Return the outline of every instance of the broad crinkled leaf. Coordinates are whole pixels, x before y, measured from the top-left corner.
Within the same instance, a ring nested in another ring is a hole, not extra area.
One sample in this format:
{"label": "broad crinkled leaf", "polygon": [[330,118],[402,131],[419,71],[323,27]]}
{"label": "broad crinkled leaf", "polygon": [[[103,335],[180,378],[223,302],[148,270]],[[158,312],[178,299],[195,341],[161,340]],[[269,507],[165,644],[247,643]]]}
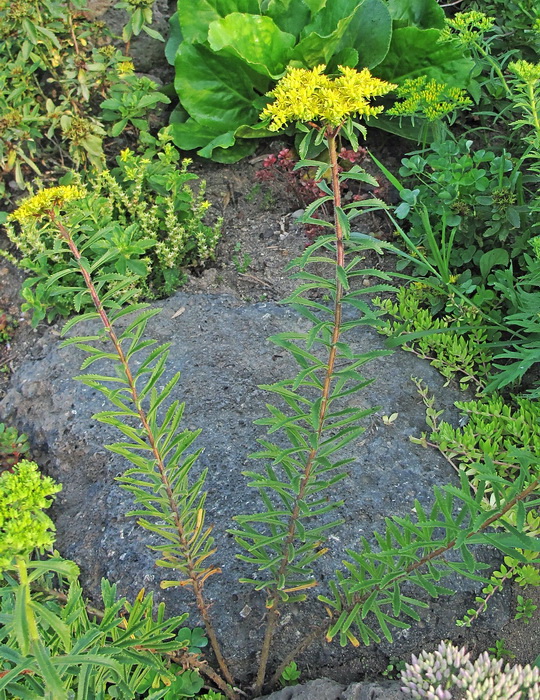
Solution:
{"label": "broad crinkled leaf", "polygon": [[234,57],[217,56],[209,49],[203,46],[183,43],[178,52],[175,63],[176,74],[175,79],[175,88],[182,104],[192,118],[202,127],[207,128],[212,136],[234,130],[244,123],[258,123],[258,112],[253,103],[258,96],[253,83],[253,71],[248,71],[243,63]]}
{"label": "broad crinkled leaf", "polygon": [[357,8],[353,17],[337,49],[341,51],[351,48],[358,52],[358,66],[372,68],[383,61],[389,50],[392,33],[392,20],[386,3],[382,0],[364,0]]}
{"label": "broad crinkled leaf", "polygon": [[338,48],[344,35],[358,8],[363,3],[356,0],[334,0],[315,15],[312,23],[305,27],[302,33],[302,38],[295,48],[292,58],[301,62],[305,67],[310,68],[322,64],[328,64],[331,58]]}
{"label": "broad crinkled leaf", "polygon": [[443,10],[435,0],[388,0],[388,7],[394,24],[394,28],[399,28],[409,26],[416,26],[423,29],[432,28],[437,28],[442,29],[445,24],[445,15]]}
{"label": "broad crinkled leaf", "polygon": [[205,43],[210,23],[224,17],[233,12],[243,12],[259,14],[260,10],[258,0],[178,0],[178,16],[181,30],[185,41],[192,43]]}
{"label": "broad crinkled leaf", "polygon": [[282,76],[291,54],[295,41],[294,35],[281,31],[271,17],[235,12],[222,19],[211,22],[208,31],[208,41],[211,49],[217,53],[232,55],[251,65],[254,70],[276,80]]}
{"label": "broad crinkled leaf", "polygon": [[311,21],[311,11],[306,0],[270,0],[267,8],[265,12],[267,16],[271,17],[281,30],[293,34],[297,39],[302,30]]}
{"label": "broad crinkled leaf", "polygon": [[306,5],[311,9],[312,15],[314,15],[326,6],[327,0],[305,0]]}
{"label": "broad crinkled leaf", "polygon": [[393,31],[389,52],[385,59],[373,72],[377,77],[400,84],[406,80],[425,76],[438,82],[454,87],[465,88],[470,80],[470,75],[474,65],[473,61],[464,55],[463,47],[455,41],[451,40],[440,42],[441,31],[437,29],[420,29],[416,27],[407,27]]}

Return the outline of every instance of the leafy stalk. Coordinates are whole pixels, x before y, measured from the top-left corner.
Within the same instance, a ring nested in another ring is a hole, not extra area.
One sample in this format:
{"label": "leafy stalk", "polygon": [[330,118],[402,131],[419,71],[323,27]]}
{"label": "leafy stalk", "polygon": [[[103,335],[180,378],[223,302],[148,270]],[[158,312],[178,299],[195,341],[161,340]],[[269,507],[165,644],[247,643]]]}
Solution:
{"label": "leafy stalk", "polygon": [[[263,687],[271,645],[279,615],[279,608],[281,600],[279,590],[279,582],[284,580],[294,555],[293,544],[296,538],[301,510],[306,498],[308,488],[313,480],[313,473],[328,410],[330,394],[337,354],[337,345],[341,333],[343,285],[336,271],[333,325],[316,424],[315,439],[306,459],[303,473],[300,479],[298,491],[291,504],[291,510],[288,521],[287,534],[282,544],[281,561],[276,576],[276,581],[269,593],[267,604],[268,611],[266,628],[255,686],[255,693],[259,694]],[[332,176],[332,189],[335,215],[334,222],[336,238],[336,270],[344,268],[344,255],[343,232],[338,213],[341,208],[341,203],[336,144],[336,130],[327,130],[327,138]],[[307,583],[302,586],[296,586],[297,591],[311,584]]]}
{"label": "leafy stalk", "polygon": [[[359,636],[365,645],[381,641],[377,628],[392,642],[390,627],[406,628],[410,626],[401,618],[420,619],[415,609],[428,607],[426,603],[411,596],[411,585],[434,597],[452,594],[452,590],[440,584],[441,579],[453,574],[484,582],[490,581],[477,573],[490,566],[476,560],[471,545],[491,545],[505,554],[527,563],[532,561],[521,553],[521,548],[538,552],[538,540],[519,531],[510,524],[510,513],[536,509],[540,501],[538,494],[540,480],[531,475],[530,467],[537,461],[530,453],[516,452],[515,457],[521,468],[517,480],[504,480],[497,476],[491,464],[482,465],[482,482],[475,495],[471,495],[467,475],[461,474],[461,488],[450,486],[435,490],[435,501],[429,513],[416,501],[414,518],[388,518],[383,533],[374,532],[377,548],[363,538],[361,551],[348,550],[349,561],[345,562],[346,572],[337,572],[337,580],[330,582],[331,596],[318,596],[326,611],[326,618],[309,632],[281,662],[271,679],[271,683],[277,682],[285,666],[315,641],[324,637],[329,641],[338,636],[342,647],[349,642],[356,646],[360,645]],[[486,507],[485,491],[488,487],[494,491],[494,506]],[[507,532],[493,532],[493,528],[502,526]],[[400,588],[406,582],[409,586],[406,593]],[[453,551],[453,557],[446,556]]]}
{"label": "leafy stalk", "polygon": [[[210,528],[204,528],[204,472],[194,485],[188,485],[188,473],[199,453],[191,454],[182,463],[181,456],[199,434],[195,431],[184,431],[175,435],[183,413],[183,405],[175,401],[168,409],[162,424],[158,424],[158,410],[178,380],[178,374],[169,381],[159,396],[154,386],[163,374],[168,346],[161,346],[150,353],[134,375],[129,366],[134,354],[147,349],[154,341],[140,341],[148,319],[156,312],[144,310],[119,336],[113,328],[114,321],[132,311],[140,310],[141,304],[123,307],[110,318],[90,273],[101,261],[90,267],[78,248],[70,232],[56,216],[54,210],[50,210],[49,215],[70,248],[107,335],[114,348],[114,353],[107,353],[89,344],[100,340],[100,336],[88,336],[68,339],[64,344],[75,344],[90,354],[83,367],[99,359],[110,359],[118,362],[119,377],[102,377],[98,375],[83,375],[80,379],[105,394],[120,410],[99,413],[97,419],[115,426],[129,438],[129,442],[119,443],[108,447],[130,460],[136,466],[119,479],[127,490],[131,491],[142,508],[131,513],[140,516],[139,524],[163,537],[168,544],[152,547],[164,554],[158,565],[179,569],[184,580],[163,582],[165,586],[177,585],[191,587],[219,666],[228,683],[234,684],[210,618],[208,605],[203,594],[205,580],[221,570],[205,563],[214,552]],[[134,427],[118,418],[135,418],[142,428]],[[137,384],[146,373],[151,376],[142,389],[138,389]],[[113,390],[107,385],[111,382],[123,384],[123,388]],[[143,400],[150,395],[149,408],[144,409]],[[142,457],[140,451],[150,453],[150,458]],[[130,342],[127,350],[122,346]]]}

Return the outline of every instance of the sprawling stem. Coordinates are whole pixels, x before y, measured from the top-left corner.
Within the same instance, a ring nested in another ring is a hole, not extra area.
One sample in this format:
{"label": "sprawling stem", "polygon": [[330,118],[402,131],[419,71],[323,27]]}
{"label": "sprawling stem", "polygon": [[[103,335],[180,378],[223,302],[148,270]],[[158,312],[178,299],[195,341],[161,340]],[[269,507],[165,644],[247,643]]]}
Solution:
{"label": "sprawling stem", "polygon": [[223,654],[209,615],[209,607],[203,595],[204,578],[198,576],[195,560],[188,541],[169,479],[167,473],[164,459],[157,444],[141,400],[138,394],[131,370],[120,341],[101,302],[95,286],[89,273],[81,263],[81,255],[69,231],[55,216],[54,211],[50,211],[50,215],[69,247],[78,265],[97,312],[108,335],[113,345],[126,377],[132,400],[152,451],[167,497],[177,533],[179,546],[185,559],[189,578],[195,595],[197,606],[202,618],[213,650],[221,670],[228,683],[235,684]]}
{"label": "sprawling stem", "polygon": [[[277,683],[286,666],[307,648],[310,644],[323,637],[329,628],[330,619],[325,619],[311,630],[284,658],[276,670],[270,681],[271,685]],[[478,528],[468,534],[464,541],[471,539],[475,535],[484,531],[507,514],[515,506],[537,491],[540,486],[540,480],[536,479],[528,486],[488,519]],[[410,576],[411,574],[435,559],[439,558],[455,547],[457,540],[453,539],[405,568],[403,572],[390,581],[387,581],[386,587],[390,586],[396,581],[402,581]],[[375,585],[360,596],[355,598],[352,603],[344,608],[347,612],[351,612],[355,605],[361,604],[367,600],[374,590],[381,590],[381,585]]]}
{"label": "sprawling stem", "polygon": [[[333,329],[322,392],[318,419],[317,444],[320,440],[324,426],[328,405],[337,352],[337,346],[341,331],[343,287],[336,273],[336,283],[334,307]],[[308,454],[298,493],[295,498],[289,520],[288,531],[282,547],[281,564],[276,576],[277,580],[284,575],[290,563],[292,544],[296,536],[301,504],[305,498],[307,488],[311,478],[318,450],[315,446]],[[334,219],[336,242],[336,263],[340,268],[344,267],[344,252],[343,231],[337,215],[341,202],[337,156],[336,139],[339,128],[333,129],[328,128],[326,132],[332,176],[332,188],[335,214]],[[271,645],[279,616],[280,597],[276,584],[267,602],[268,611],[266,628],[254,690],[256,696],[261,693],[264,683]]]}

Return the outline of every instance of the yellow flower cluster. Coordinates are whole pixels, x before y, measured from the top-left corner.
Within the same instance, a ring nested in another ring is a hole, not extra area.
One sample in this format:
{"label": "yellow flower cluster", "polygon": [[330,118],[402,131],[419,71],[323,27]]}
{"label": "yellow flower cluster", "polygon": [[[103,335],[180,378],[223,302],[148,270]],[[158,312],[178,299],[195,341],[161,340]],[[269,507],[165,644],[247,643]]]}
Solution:
{"label": "yellow flower cluster", "polygon": [[134,65],[132,61],[122,61],[117,64],[116,68],[119,75],[133,74],[134,70]]}
{"label": "yellow flower cluster", "polygon": [[424,116],[429,121],[433,121],[442,117],[458,108],[470,105],[472,101],[463,89],[450,87],[434,80],[428,80],[427,76],[420,76],[419,78],[406,80],[396,91],[399,98],[403,98],[403,102],[397,103],[386,113],[393,115],[402,116]]}
{"label": "yellow flower cluster", "polygon": [[533,64],[524,60],[519,60],[508,65],[509,70],[517,76],[521,81],[534,87],[540,80],[540,63]]}
{"label": "yellow flower cluster", "polygon": [[289,123],[297,121],[307,122],[318,121],[333,126],[339,126],[346,118],[355,114],[362,116],[374,116],[383,110],[383,106],[373,106],[368,103],[371,98],[385,94],[394,89],[395,85],[373,77],[368,69],[364,69],[359,72],[349,67],[339,67],[340,75],[334,78],[324,74],[325,66],[320,65],[310,70],[299,68],[291,68],[268,95],[275,99],[261,112],[261,119],[270,119],[269,130],[277,131]]}
{"label": "yellow flower cluster", "polygon": [[[469,45],[476,43],[477,39],[492,28],[495,23],[495,18],[489,17],[484,13],[477,11],[470,11],[466,12],[459,12],[452,18],[446,18],[446,36],[459,39],[462,44]],[[454,30],[455,34],[450,31]]]}
{"label": "yellow flower cluster", "polygon": [[86,194],[85,188],[79,186],[70,185],[66,186],[58,186],[43,190],[32,196],[24,200],[20,206],[8,218],[18,221],[22,223],[27,220],[38,219],[46,215],[52,210],[63,208],[67,202],[83,198]]}

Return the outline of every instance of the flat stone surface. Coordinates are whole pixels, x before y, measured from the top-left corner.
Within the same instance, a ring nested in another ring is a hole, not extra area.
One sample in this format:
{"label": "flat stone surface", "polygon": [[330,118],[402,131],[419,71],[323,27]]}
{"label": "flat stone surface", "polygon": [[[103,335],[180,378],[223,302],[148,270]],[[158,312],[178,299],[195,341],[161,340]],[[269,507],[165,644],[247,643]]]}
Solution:
{"label": "flat stone surface", "polygon": [[[253,425],[253,419],[267,415],[265,403],[274,399],[257,385],[296,375],[296,365],[285,352],[268,341],[267,336],[283,331],[305,330],[305,321],[288,308],[272,303],[244,305],[232,296],[179,294],[159,304],[163,311],[148,324],[148,335],[160,342],[172,342],[167,377],[178,371],[183,374],[173,396],[186,401],[185,427],[204,429],[196,444],[204,449],[198,469],[207,468],[207,522],[213,524],[218,551],[213,560],[224,572],[208,580],[206,590],[212,604],[211,613],[226,654],[240,678],[249,677],[254,671],[263,633],[264,597],[237,579],[261,575],[235,557],[239,550],[227,530],[234,526],[232,516],[259,509],[258,493],[247,486],[242,470],[262,468],[260,463],[246,457],[258,448],[257,439],[265,436],[264,427]],[[132,507],[130,494],[120,489],[114,479],[127,468],[123,459],[106,451],[103,446],[120,439],[114,429],[91,419],[92,414],[110,408],[100,393],[74,380],[85,354],[73,348],[59,349],[57,338],[51,335],[13,377],[10,390],[0,405],[0,419],[29,434],[35,457],[45,471],[64,485],[51,512],[57,524],[57,546],[63,555],[80,563],[86,593],[97,599],[101,576],[117,582],[120,594],[133,598],[143,586],[167,602],[169,614],[191,611],[193,625],[198,619],[188,590],[160,591],[159,580],[170,577],[170,572],[154,566],[154,554],[145,546],[156,541],[125,515]],[[347,548],[356,548],[361,535],[371,538],[374,529],[384,527],[384,516],[410,514],[416,499],[430,505],[433,485],[443,485],[456,479],[450,464],[435,451],[412,444],[408,438],[425,430],[424,407],[409,376],[421,377],[437,397],[437,406],[447,408],[445,418],[453,420],[458,416],[452,404],[464,395],[443,385],[443,380],[433,368],[410,353],[399,351],[365,365],[365,376],[377,380],[352,398],[349,405],[381,408],[365,422],[366,432],[342,452],[343,457],[355,457],[344,479],[336,485],[332,498],[346,503],[333,514],[346,522],[328,538],[329,553],[318,561],[319,594],[342,565]],[[323,643],[313,646],[298,661],[307,678],[326,674],[344,684],[374,676],[385,668],[389,655],[400,657],[446,638],[466,641],[468,632],[454,623],[470,607],[476,586],[471,581],[457,580],[455,597],[431,601],[420,622],[408,630],[395,630],[394,646],[385,641],[371,649],[346,649]],[[272,664],[326,614],[313,593],[312,603],[283,607]],[[366,327],[347,334],[356,353],[384,347],[382,338]],[[478,623],[489,630],[500,630],[508,618],[507,608],[500,604]],[[397,412],[397,419],[386,426],[381,417]],[[90,371],[99,372],[97,363]]]}
{"label": "flat stone surface", "polygon": [[404,700],[407,696],[401,690],[398,682],[388,682],[380,684],[366,682],[352,684],[345,688],[334,681],[325,678],[314,680],[304,684],[288,687],[264,697],[259,700]]}

